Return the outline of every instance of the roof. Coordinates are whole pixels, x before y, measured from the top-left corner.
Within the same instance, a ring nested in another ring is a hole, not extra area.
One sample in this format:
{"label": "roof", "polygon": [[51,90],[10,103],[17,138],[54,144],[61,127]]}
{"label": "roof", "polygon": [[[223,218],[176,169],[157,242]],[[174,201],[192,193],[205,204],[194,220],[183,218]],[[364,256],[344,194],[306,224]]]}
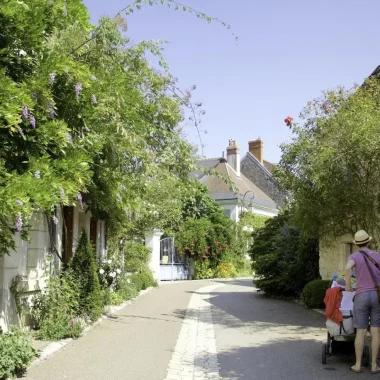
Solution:
{"label": "roof", "polygon": [[236,190],[230,188],[230,184],[226,183],[223,179],[216,176],[206,175],[200,178],[200,182],[206,185],[210,193],[215,200],[234,200],[238,201],[244,199],[244,195],[248,192],[253,192],[254,196],[251,202],[248,196],[245,200],[254,205],[262,206],[273,209],[277,209],[276,203],[252,182],[242,174],[239,177],[236,172],[225,161],[220,162],[214,167],[217,172],[229,178]]}
{"label": "roof", "polygon": [[[225,161],[225,159],[221,157],[219,157],[215,158],[203,159],[197,162],[198,166],[209,169],[216,167],[220,162]],[[197,170],[190,173],[190,178],[192,179],[196,178],[199,179],[205,175],[204,171],[202,170]]]}
{"label": "roof", "polygon": [[273,169],[275,165],[275,164],[272,163],[266,160],[263,160],[263,165],[268,171],[272,173]]}

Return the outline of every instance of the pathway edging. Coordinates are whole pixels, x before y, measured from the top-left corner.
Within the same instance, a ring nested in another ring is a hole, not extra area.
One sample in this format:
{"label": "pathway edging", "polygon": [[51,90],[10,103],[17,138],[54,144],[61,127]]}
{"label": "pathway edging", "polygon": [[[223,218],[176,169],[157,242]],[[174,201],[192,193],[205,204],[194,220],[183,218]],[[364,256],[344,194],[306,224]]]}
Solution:
{"label": "pathway edging", "polygon": [[[155,287],[150,287],[144,290],[143,290],[134,298],[130,300],[124,302],[120,305],[110,305],[108,311],[103,314],[98,320],[84,329],[79,338],[85,335],[93,328],[101,323],[104,319],[108,319],[112,314],[119,311],[153,289]],[[43,361],[46,360],[54,354],[62,349],[74,340],[73,338],[66,338],[58,341],[52,342],[42,349],[38,358],[35,359],[28,368],[38,364]]]}

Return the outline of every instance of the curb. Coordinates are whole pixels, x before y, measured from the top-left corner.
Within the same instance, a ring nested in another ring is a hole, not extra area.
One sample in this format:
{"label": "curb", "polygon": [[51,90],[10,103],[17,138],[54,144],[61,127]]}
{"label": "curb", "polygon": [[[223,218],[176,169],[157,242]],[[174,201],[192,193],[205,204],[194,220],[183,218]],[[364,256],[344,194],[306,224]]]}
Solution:
{"label": "curb", "polygon": [[[113,313],[117,312],[127,306],[131,304],[142,296],[156,288],[154,287],[150,287],[144,290],[143,290],[134,298],[130,300],[126,301],[119,305],[111,305],[107,311],[96,321],[92,324],[86,327],[81,334],[77,339],[78,339],[86,335],[91,329],[100,324],[103,320],[111,317]],[[76,339],[70,338],[66,338],[49,344],[41,351],[39,357],[34,360],[28,367],[29,368],[39,364],[44,361],[63,348]]]}

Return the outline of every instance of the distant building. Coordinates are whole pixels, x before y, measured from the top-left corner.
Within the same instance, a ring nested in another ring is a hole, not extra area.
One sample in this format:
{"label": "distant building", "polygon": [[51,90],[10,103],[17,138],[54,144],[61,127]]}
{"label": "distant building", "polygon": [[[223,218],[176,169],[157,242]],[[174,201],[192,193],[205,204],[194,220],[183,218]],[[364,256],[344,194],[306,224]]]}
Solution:
{"label": "distant building", "polygon": [[277,187],[271,172],[273,168],[273,164],[267,161],[263,160],[263,143],[259,140],[249,142],[249,151],[241,161],[239,148],[235,140],[230,140],[227,149],[227,158],[221,157],[201,160],[197,163],[205,169],[209,169],[217,175],[206,173],[204,169],[193,173],[193,177],[196,177],[203,184],[207,186],[211,196],[223,207],[227,215],[233,220],[237,222],[242,211],[248,211],[260,215],[272,217],[277,215],[283,199]]}

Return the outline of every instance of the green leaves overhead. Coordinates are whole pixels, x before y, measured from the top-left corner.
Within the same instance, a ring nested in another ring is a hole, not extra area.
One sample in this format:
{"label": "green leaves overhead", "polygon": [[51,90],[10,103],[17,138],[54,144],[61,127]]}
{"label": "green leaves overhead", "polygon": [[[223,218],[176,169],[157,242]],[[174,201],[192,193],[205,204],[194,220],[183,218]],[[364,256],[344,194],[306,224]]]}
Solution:
{"label": "green leaves overhead", "polygon": [[380,229],[379,209],[380,157],[380,86],[377,79],[372,78],[367,80],[364,86],[350,90],[341,89],[325,92],[320,98],[308,103],[301,116],[303,124],[293,126],[294,137],[293,142],[282,146],[283,155],[276,174],[284,189],[289,190],[290,200],[295,208],[295,219],[308,236],[323,235],[333,237],[345,233],[352,233],[361,227],[378,236]]}
{"label": "green leaves overhead", "polygon": [[[186,99],[177,91],[176,80],[169,74],[162,56],[162,42],[143,42],[129,48],[128,41],[119,31],[126,26],[120,18],[102,18],[96,26],[90,25],[88,12],[80,0],[26,0],[22,1],[4,0],[0,10],[0,255],[13,247],[12,233],[27,229],[29,219],[35,210],[42,210],[51,216],[56,206],[75,204],[80,192],[93,215],[108,220],[112,236],[116,237],[155,227],[176,229],[183,213],[181,201],[196,185],[187,178],[194,165],[194,150],[181,135],[180,123],[183,119],[183,104],[190,104],[189,93],[185,92]],[[164,72],[152,69],[145,58],[148,51],[159,56]]]}

